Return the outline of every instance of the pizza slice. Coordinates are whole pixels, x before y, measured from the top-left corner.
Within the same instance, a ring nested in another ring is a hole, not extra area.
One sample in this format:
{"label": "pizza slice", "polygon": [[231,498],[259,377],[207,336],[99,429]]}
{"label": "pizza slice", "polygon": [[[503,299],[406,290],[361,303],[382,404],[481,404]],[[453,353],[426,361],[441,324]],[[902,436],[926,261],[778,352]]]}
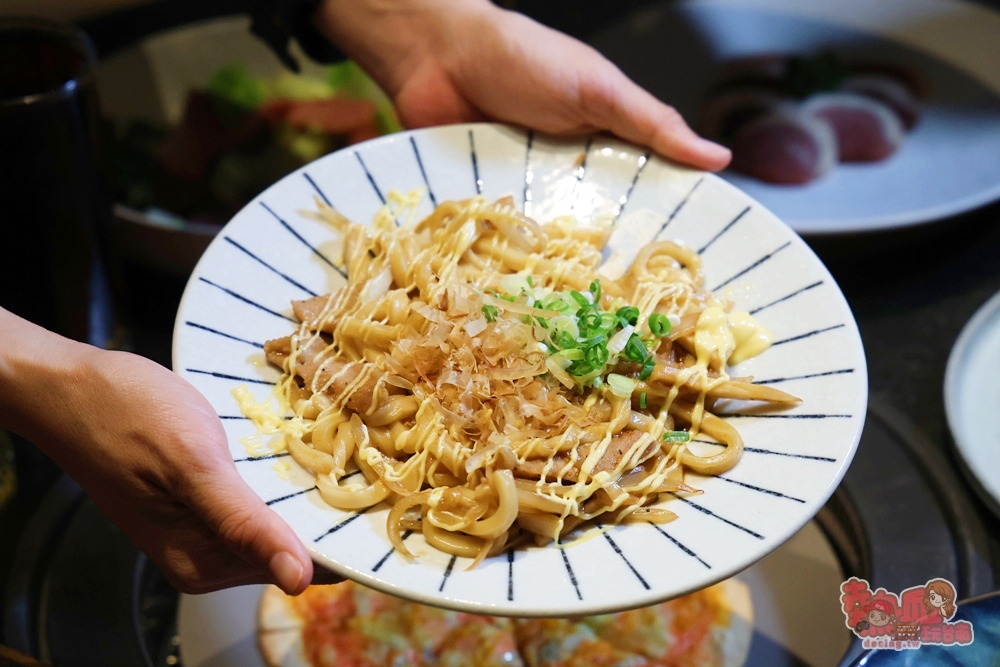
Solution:
{"label": "pizza slice", "polygon": [[749,591],[744,584],[731,580],[684,597],[637,610],[577,619],[510,619],[448,611],[399,599],[350,582],[329,586],[312,586],[299,597],[290,597],[272,585],[265,590],[259,610],[258,641],[268,667],[738,667],[745,662],[752,633],[752,615]]}
{"label": "pizza slice", "polygon": [[348,581],[334,586],[313,586],[297,597],[288,596],[275,586],[265,588],[259,611],[258,641],[265,663],[274,667],[524,667],[513,634],[513,624],[510,619],[475,615],[443,610],[407,601],[375,591]]}

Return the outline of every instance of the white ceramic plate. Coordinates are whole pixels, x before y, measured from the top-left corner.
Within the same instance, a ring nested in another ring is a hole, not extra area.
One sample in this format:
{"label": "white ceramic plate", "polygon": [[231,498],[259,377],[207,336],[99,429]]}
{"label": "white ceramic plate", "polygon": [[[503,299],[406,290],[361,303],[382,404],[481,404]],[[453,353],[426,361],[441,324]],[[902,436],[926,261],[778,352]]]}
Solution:
{"label": "white ceramic plate", "polygon": [[[701,588],[732,575],[772,551],[809,520],[828,498],[848,466],[861,433],[866,408],[867,378],[863,349],[852,314],[833,279],[801,239],[758,203],[716,176],[673,166],[622,143],[600,137],[558,141],[501,126],[480,124],[444,127],[389,136],[331,154],[284,178],[250,203],[216,238],[195,270],[181,302],[174,333],[174,368],[206,396],[223,420],[236,466],[249,485],[294,528],[317,560],[345,576],[386,592],[436,605],[491,614],[555,616],[594,613],[646,605]],[[331,261],[333,236],[326,226],[298,215],[319,194],[353,221],[370,221],[389,189],[430,188],[421,212],[430,213],[433,201],[467,197],[480,191],[492,199],[512,193],[539,220],[571,209],[580,218],[605,210],[620,214],[607,251],[611,262],[630,262],[640,247],[655,237],[678,239],[702,251],[707,287],[733,298],[773,332],[777,341],[768,352],[737,367],[732,373],[774,383],[805,400],[788,414],[761,414],[749,405],[727,406],[748,447],[741,463],[724,477],[691,479],[704,495],[668,503],[681,518],[662,527],[644,524],[621,527],[569,549],[533,548],[490,559],[469,572],[467,559],[454,559],[427,546],[417,534],[406,543],[419,558],[412,564],[393,554],[385,533],[386,506],[358,514],[334,509],[322,503],[311,475],[285,457],[250,460],[239,440],[255,430],[240,413],[230,391],[246,384],[260,401],[268,397],[280,372],[264,363],[260,343],[293,331],[289,300],[334,290],[345,281]]]}
{"label": "white ceramic plate", "polygon": [[944,387],[946,414],[963,470],[987,505],[1000,517],[1000,406],[1000,292],[981,307],[964,328],[950,354],[947,366]]}
{"label": "white ceramic plate", "polygon": [[832,234],[886,229],[942,219],[1000,199],[1000,14],[983,6],[956,0],[839,0],[830,3],[811,0],[686,0],[645,10],[601,33],[591,42],[643,86],[674,106],[693,123],[709,87],[718,80],[721,62],[756,53],[813,53],[827,48],[884,63],[904,63],[925,73],[932,89],[920,121],[895,155],[881,163],[840,165],[825,177],[804,186],[775,186],[729,171],[722,176],[753,196],[801,234]]}

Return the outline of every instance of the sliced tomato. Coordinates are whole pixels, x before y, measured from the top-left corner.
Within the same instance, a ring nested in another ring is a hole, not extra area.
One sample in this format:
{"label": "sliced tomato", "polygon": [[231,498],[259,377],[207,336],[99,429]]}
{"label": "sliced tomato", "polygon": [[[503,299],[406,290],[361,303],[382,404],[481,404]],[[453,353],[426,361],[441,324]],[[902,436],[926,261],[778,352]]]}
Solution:
{"label": "sliced tomato", "polygon": [[357,100],[342,98],[331,98],[322,100],[304,101],[294,101],[287,110],[284,120],[295,128],[313,130],[332,135],[340,135],[349,133],[359,128],[374,125],[374,116],[376,112],[376,105],[368,100]]}

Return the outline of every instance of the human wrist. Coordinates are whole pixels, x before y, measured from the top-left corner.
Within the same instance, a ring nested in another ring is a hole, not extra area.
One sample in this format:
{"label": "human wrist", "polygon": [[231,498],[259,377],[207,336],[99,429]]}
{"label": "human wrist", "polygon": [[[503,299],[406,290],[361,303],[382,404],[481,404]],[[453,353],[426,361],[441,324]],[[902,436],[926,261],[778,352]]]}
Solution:
{"label": "human wrist", "polygon": [[60,405],[60,394],[81,382],[90,364],[89,359],[95,353],[100,352],[97,348],[62,337],[0,308],[0,428],[6,428],[32,440],[43,440],[42,433],[54,418],[51,406]]}

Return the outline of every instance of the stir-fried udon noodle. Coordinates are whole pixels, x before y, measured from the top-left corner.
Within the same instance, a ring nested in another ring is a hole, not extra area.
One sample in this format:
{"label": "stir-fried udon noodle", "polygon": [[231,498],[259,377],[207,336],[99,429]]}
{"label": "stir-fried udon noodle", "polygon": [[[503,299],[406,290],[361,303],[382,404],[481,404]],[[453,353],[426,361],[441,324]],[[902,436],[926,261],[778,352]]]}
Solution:
{"label": "stir-fried udon noodle", "polygon": [[[737,464],[744,445],[738,432],[711,411],[721,399],[792,403],[798,398],[727,374],[727,366],[766,350],[771,335],[745,313],[733,313],[730,301],[702,289],[702,263],[697,253],[678,243],[657,240],[642,248],[625,274],[612,280],[598,272],[611,224],[558,218],[542,225],[520,213],[509,198],[492,203],[481,197],[441,204],[424,220],[413,218],[414,201],[396,197],[369,226],[354,224],[320,201],[312,215],[328,222],[340,236],[348,283],[331,294],[291,303],[300,324],[293,335],[266,343],[266,358],[285,372],[275,394],[292,417],[261,409],[243,388],[235,394],[261,431],[278,435],[296,462],[313,472],[323,501],[338,509],[357,510],[388,502],[388,536],[400,555],[412,557],[403,540],[404,531],[419,531],[430,545],[451,554],[478,560],[520,544],[567,543],[567,536],[589,524],[671,521],[677,515],[659,505],[672,494],[698,493],[684,481],[686,471],[714,476]],[[697,435],[716,444],[692,452],[690,439]]]}

